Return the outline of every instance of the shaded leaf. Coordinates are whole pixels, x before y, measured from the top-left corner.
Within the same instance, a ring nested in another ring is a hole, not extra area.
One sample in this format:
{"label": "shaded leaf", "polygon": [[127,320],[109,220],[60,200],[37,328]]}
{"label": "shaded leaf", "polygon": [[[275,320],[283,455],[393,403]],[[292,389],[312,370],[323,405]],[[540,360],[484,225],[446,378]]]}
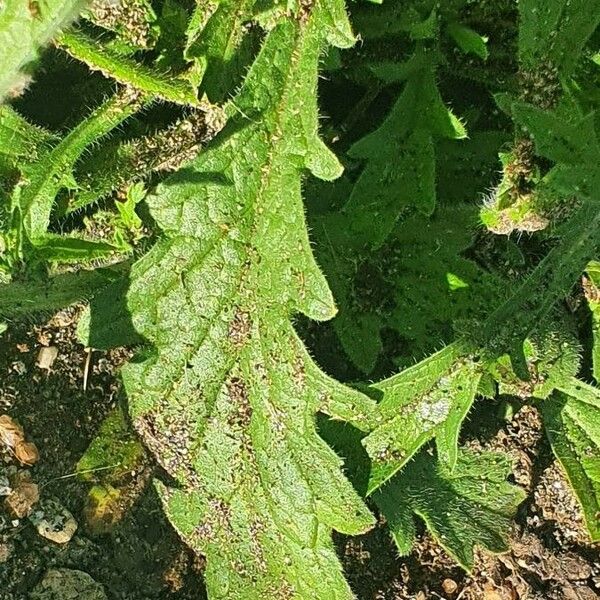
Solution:
{"label": "shaded leaf", "polygon": [[470,451],[460,450],[455,468],[451,471],[425,452],[420,453],[403,471],[373,495],[373,499],[385,517],[392,536],[401,555],[410,554],[416,535],[415,515],[423,519],[434,537],[455,560],[466,570],[470,570],[474,563],[474,547],[479,546],[494,552],[508,551],[507,539],[512,521],[518,506],[525,498],[524,491],[505,481],[511,471],[510,461],[504,455],[496,453],[477,454]]}

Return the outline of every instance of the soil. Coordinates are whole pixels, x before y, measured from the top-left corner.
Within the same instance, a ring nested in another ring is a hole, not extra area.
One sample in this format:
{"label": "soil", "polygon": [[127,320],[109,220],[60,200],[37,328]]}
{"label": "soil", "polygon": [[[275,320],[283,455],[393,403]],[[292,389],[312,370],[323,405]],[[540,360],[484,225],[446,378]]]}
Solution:
{"label": "soil", "polygon": [[[13,323],[0,340],[0,414],[7,414],[20,423],[26,435],[38,447],[41,460],[27,471],[39,486],[42,500],[56,500],[74,515],[80,526],[69,543],[60,546],[43,538],[26,519],[11,520],[0,507],[0,600],[25,600],[49,569],[62,568],[81,570],[103,585],[110,600],[173,599],[205,599],[201,561],[191,555],[165,520],[152,485],[139,485],[139,481],[149,479],[145,473],[132,478],[137,497],[131,508],[109,533],[94,536],[85,523],[84,505],[89,486],[74,476],[75,466],[111,409],[120,401],[119,367],[130,356],[127,350],[88,353],[75,339],[76,309],[68,309],[46,321]],[[472,574],[460,570],[427,533],[423,531],[411,556],[399,558],[382,522],[365,536],[351,538],[335,536],[347,577],[359,600],[590,600],[600,598],[600,550],[587,542],[580,511],[559,466],[554,462],[540,428],[539,414],[532,407],[523,407],[500,427],[490,421],[488,405],[486,411],[472,415],[471,423],[478,423],[473,433],[466,431],[465,442],[471,446],[508,451],[516,461],[514,480],[528,491],[528,500],[522,505],[512,532],[511,551],[499,557],[480,551]],[[42,347],[57,348],[58,354],[48,370],[36,364]]]}

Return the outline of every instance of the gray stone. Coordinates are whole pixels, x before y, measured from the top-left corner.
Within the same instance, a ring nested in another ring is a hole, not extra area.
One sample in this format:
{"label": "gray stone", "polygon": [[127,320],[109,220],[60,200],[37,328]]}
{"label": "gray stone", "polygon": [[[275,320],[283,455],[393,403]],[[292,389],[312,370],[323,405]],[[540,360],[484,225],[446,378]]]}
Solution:
{"label": "gray stone", "polygon": [[93,580],[91,576],[84,572],[76,570],[66,569],[53,569],[48,571],[40,582],[29,595],[29,600],[108,600],[106,594],[102,585]]}

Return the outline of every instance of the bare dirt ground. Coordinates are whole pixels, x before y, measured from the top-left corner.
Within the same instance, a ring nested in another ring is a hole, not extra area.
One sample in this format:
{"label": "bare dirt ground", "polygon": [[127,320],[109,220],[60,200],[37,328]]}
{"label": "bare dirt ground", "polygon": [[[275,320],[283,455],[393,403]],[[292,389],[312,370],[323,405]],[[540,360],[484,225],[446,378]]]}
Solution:
{"label": "bare dirt ground", "polygon": [[[0,340],[0,412],[17,421],[39,450],[40,460],[27,471],[38,487],[41,501],[54,500],[71,513],[79,526],[71,541],[60,545],[39,535],[27,518],[16,519],[0,504],[0,600],[26,600],[48,570],[60,568],[82,570],[102,585],[109,600],[173,599],[177,600],[206,598],[202,580],[202,561],[192,557],[166,522],[151,485],[140,485],[142,474],[131,474],[136,497],[132,507],[110,532],[94,536],[86,525],[84,504],[89,485],[74,477],[75,467],[108,412],[118,403],[120,388],[117,369],[128,358],[128,351],[93,352],[86,369],[87,353],[75,338],[76,309],[65,310],[46,322],[13,324]],[[552,460],[534,408],[523,408],[501,429],[477,426],[477,438],[466,434],[468,445],[508,451],[516,461],[515,480],[529,492],[528,500],[522,505],[513,530],[511,552],[497,557],[480,552],[475,570],[469,575],[460,570],[425,532],[410,557],[399,558],[383,524],[366,535],[354,538],[335,537],[348,578],[359,600],[591,600],[600,598],[600,550],[587,543],[579,509],[558,466]],[[40,350],[46,346],[59,350],[49,369],[37,365]],[[0,454],[0,475],[12,457]],[[470,423],[479,423],[477,410]],[[87,369],[87,388],[84,392],[84,373]]]}

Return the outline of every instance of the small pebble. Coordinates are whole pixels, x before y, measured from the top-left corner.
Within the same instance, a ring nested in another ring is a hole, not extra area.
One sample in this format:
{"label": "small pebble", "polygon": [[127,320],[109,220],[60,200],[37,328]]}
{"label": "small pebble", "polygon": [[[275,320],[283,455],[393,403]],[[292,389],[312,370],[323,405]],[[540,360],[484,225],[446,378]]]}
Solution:
{"label": "small pebble", "polygon": [[442,584],[443,589],[446,594],[453,594],[457,591],[458,587],[457,583],[452,579],[448,578],[445,578]]}
{"label": "small pebble", "polygon": [[58,348],[54,346],[50,346],[46,347],[42,347],[39,351],[36,364],[40,369],[49,370],[51,369],[58,355]]}
{"label": "small pebble", "polygon": [[89,574],[78,570],[66,569],[53,569],[48,571],[40,582],[34,589],[29,596],[30,600],[108,600],[103,586],[95,581]]}
{"label": "small pebble", "polygon": [[60,545],[68,543],[72,538],[78,528],[78,524],[71,513],[58,502],[55,500],[50,499],[42,502],[38,508],[30,515],[29,519],[36,528],[40,536]]}

